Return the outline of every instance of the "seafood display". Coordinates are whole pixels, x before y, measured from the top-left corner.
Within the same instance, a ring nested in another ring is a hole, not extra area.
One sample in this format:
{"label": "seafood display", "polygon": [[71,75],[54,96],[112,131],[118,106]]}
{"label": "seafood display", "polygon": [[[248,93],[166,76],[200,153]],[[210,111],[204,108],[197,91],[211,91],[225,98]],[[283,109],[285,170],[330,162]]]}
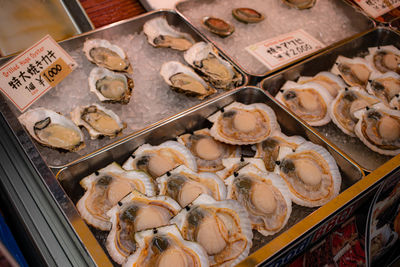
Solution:
{"label": "seafood display", "polygon": [[257,11],[251,8],[236,8],[232,10],[232,14],[234,18],[241,22],[246,23],[257,23],[265,19],[264,15]]}
{"label": "seafood display", "polygon": [[213,17],[204,17],[202,22],[205,27],[211,32],[221,37],[226,37],[232,34],[235,30],[234,26],[223,20],[219,18]]}
{"label": "seafood display", "polygon": [[374,69],[381,73],[385,73],[389,71],[400,73],[399,65],[400,63],[400,50],[392,45],[387,45],[389,46],[371,47],[369,49],[369,55],[364,58],[369,62],[370,62]]}

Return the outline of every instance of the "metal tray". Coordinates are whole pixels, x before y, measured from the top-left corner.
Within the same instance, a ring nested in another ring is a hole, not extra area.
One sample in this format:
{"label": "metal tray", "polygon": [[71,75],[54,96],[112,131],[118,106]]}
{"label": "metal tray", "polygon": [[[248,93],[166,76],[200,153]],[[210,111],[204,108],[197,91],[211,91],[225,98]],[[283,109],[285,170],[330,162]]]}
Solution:
{"label": "metal tray", "polygon": [[[275,96],[284,83],[288,80],[296,80],[300,76],[313,76],[321,71],[329,71],[340,54],[347,57],[363,56],[368,54],[368,47],[376,46],[393,45],[400,48],[400,35],[389,28],[379,27],[357,35],[346,41],[341,42],[323,53],[314,56],[304,61],[264,79],[260,82],[260,86]],[[323,135],[348,155],[356,162],[363,167],[364,171],[371,172],[391,158],[390,156],[386,156],[376,153],[369,149],[357,138],[348,136],[341,131],[337,126],[331,122],[327,125],[315,128],[319,133]]]}
{"label": "metal tray", "polygon": [[[375,18],[370,15],[362,8],[357,4],[358,0],[343,0],[351,5],[358,11],[366,16],[371,18],[378,25],[386,26],[390,23],[397,18],[400,11],[400,7],[395,8]],[[384,0],[384,3],[390,3],[390,1],[385,2]],[[379,1],[375,3],[379,4]]]}
{"label": "metal tray", "polygon": [[[264,103],[270,106],[275,112],[283,132],[288,135],[300,135],[309,140],[326,147],[339,165],[342,178],[342,190],[346,189],[364,177],[364,173],[357,165],[323,137],[310,127],[299,121],[271,96],[260,88],[247,86],[237,89],[205,102],[191,109],[163,121],[138,133],[133,134],[122,141],[98,151],[94,154],[83,158],[63,169],[54,169],[66,195],[63,201],[60,205],[64,210],[67,216],[74,218],[73,225],[77,224],[82,225],[82,221],[72,205],[77,203],[84,192],[79,183],[81,179],[99,169],[115,161],[122,164],[138,146],[147,143],[157,145],[184,133],[211,126],[206,118],[223,107],[235,101],[247,104],[256,103]],[[251,253],[275,238],[316,210],[318,208],[306,208],[293,204],[293,210],[288,223],[280,233],[267,237],[254,232],[253,245]],[[91,252],[100,246],[104,248],[107,233],[89,227],[91,232],[80,231],[79,235],[89,236],[93,235],[99,242],[87,244]],[[282,248],[288,244],[281,243]]]}
{"label": "metal tray", "polygon": [[[42,106],[67,115],[77,106],[95,103],[101,103],[95,95],[89,91],[87,78],[90,72],[95,66],[87,60],[82,51],[83,44],[87,39],[98,38],[106,39],[122,47],[127,54],[133,67],[133,79],[135,84],[129,104],[125,105],[105,103],[100,104],[114,111],[129,126],[123,130],[122,135],[112,139],[107,138],[92,140],[84,129],[86,147],[78,152],[64,152],[38,145],[37,149],[45,160],[48,166],[55,167],[65,166],[78,159],[116,141],[123,138],[160,120],[199,104],[202,101],[194,97],[190,97],[171,91],[159,73],[162,63],[172,60],[176,60],[185,64],[183,57],[183,52],[165,48],[155,48],[150,45],[142,32],[143,24],[150,19],[161,16],[165,16],[170,24],[191,35],[197,41],[205,40],[192,29],[191,25],[175,12],[171,10],[164,10],[147,13],[141,16],[116,23],[78,36],[59,43],[78,63],[78,67],[62,82],[33,104],[31,108]],[[20,113],[9,100],[8,104],[17,118]],[[237,68],[236,69],[243,77],[243,85],[247,85],[247,76]],[[218,90],[211,98],[224,90]],[[4,62],[9,59],[2,59],[0,65]]]}
{"label": "metal tray", "polygon": [[[276,36],[294,31],[302,28],[307,32],[327,46],[331,45],[353,35],[374,27],[374,23],[369,18],[358,12],[351,6],[341,0],[318,1],[314,7],[308,10],[298,10],[289,8],[280,0],[268,1],[258,0],[254,1],[238,0],[233,1],[213,0],[191,0],[180,2],[176,6],[177,11],[189,21],[209,40],[213,43],[225,54],[229,57],[248,75],[253,79],[259,79],[270,74],[279,69],[284,68],[309,56],[303,57],[276,69],[269,69],[245,50],[246,47]],[[234,25],[235,31],[230,37],[222,38],[210,32],[202,25],[201,20],[204,16],[214,16],[222,19]],[[257,10],[265,15],[265,20],[256,24],[244,24],[237,21],[231,16],[231,10],[237,7],[249,7]]]}

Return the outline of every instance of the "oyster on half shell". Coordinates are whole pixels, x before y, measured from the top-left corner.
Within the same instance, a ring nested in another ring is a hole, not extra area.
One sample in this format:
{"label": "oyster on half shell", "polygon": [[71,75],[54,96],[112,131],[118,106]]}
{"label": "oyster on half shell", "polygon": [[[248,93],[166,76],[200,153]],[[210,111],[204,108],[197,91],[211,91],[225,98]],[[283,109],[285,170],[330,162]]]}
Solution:
{"label": "oyster on half shell", "polygon": [[371,74],[369,83],[367,85],[367,90],[370,94],[374,95],[380,99],[384,103],[388,106],[391,101],[396,95],[400,94],[400,75],[394,72],[389,71],[382,75],[382,74],[375,72]]}
{"label": "oyster on half shell", "polygon": [[366,56],[365,59],[370,62],[373,67],[378,71],[382,73],[385,73],[389,71],[392,71],[400,74],[400,66],[399,68],[400,60],[400,50],[394,46],[388,45],[389,46],[372,47],[368,48],[370,54]]}
{"label": "oyster on half shell", "polygon": [[215,34],[221,37],[226,37],[231,35],[235,30],[234,26],[223,20],[219,18],[213,17],[204,17],[202,20],[203,25],[207,28],[206,29]]}
{"label": "oyster on half shell", "polygon": [[341,76],[346,83],[350,86],[357,86],[365,89],[369,79],[369,77],[373,70],[373,68],[368,61],[363,58],[347,58],[340,55],[336,60],[336,61],[331,70],[332,73]]}

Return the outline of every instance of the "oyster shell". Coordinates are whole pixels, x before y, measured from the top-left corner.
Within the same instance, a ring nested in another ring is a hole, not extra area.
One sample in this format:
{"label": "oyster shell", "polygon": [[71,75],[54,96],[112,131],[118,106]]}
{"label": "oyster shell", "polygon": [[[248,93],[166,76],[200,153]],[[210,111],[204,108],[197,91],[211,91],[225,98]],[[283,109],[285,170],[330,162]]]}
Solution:
{"label": "oyster shell", "polygon": [[226,198],[226,188],[224,183],[216,174],[204,172],[202,173],[195,173],[183,165],[182,165],[160,177],[156,179],[160,195],[166,195],[171,197],[179,203],[182,208],[189,204],[201,194],[206,194],[210,195],[217,200],[221,200]]}
{"label": "oyster shell", "polygon": [[371,74],[369,83],[367,85],[367,90],[370,94],[374,95],[380,99],[384,104],[388,105],[393,98],[400,93],[400,75],[394,72],[389,71],[382,75],[382,74],[375,72]]}
{"label": "oyster shell", "polygon": [[214,88],[209,87],[205,81],[190,68],[176,61],[171,61],[163,64],[160,73],[165,81],[171,88],[179,93],[185,94],[189,96],[195,96],[202,99],[216,92]]}
{"label": "oyster shell", "polygon": [[240,157],[236,157],[232,158],[222,159],[225,168],[223,170],[219,171],[216,173],[220,178],[224,180],[242,168],[249,165],[256,167],[258,169],[263,172],[267,172],[267,171],[263,162],[262,159],[258,158]]}
{"label": "oyster shell", "polygon": [[92,139],[98,138],[100,136],[108,136],[112,138],[118,135],[126,126],[114,112],[96,104],[92,104],[92,105],[80,107],[75,108],[70,114],[72,120],[76,125],[85,127],[89,133]]}
{"label": "oyster shell", "polygon": [[219,18],[213,17],[204,17],[202,20],[203,25],[207,28],[206,29],[215,34],[221,37],[226,37],[231,35],[235,30],[234,26],[223,20]]}
{"label": "oyster shell", "polygon": [[352,87],[344,89],[340,92],[329,108],[329,112],[333,122],[346,134],[350,136],[355,136],[354,131],[354,127],[358,120],[354,115],[357,110],[365,108],[367,106],[375,104],[379,102],[379,99],[367,93],[359,87]]}
{"label": "oyster shell", "polygon": [[309,142],[305,142],[298,147],[295,152],[287,148],[281,148],[278,159],[281,163],[276,168],[275,172],[281,176],[285,181],[290,191],[292,200],[296,204],[308,207],[317,207],[325,204],[338,195],[341,183],[341,177],[335,161],[328,151],[321,146]]}
{"label": "oyster shell", "polygon": [[32,109],[19,116],[19,120],[24,126],[28,132],[36,141],[45,146],[68,151],[77,151],[85,147],[83,134],[79,128],[71,120],[60,114],[44,108],[35,108],[37,109]]}
{"label": "oyster shell", "polygon": [[249,105],[242,104],[242,103],[235,102],[223,108],[223,111],[219,111],[208,118],[213,124],[212,128],[210,129],[210,133],[215,139],[225,143],[242,145],[249,144],[254,144],[262,141],[269,137],[272,132],[279,128],[274,111],[266,105],[261,103],[257,103]]}
{"label": "oyster shell", "polygon": [[175,141],[167,141],[157,146],[152,146],[148,144],[145,144],[136,149],[136,150],[128,160],[123,164],[123,168],[128,170],[133,169],[142,170],[150,174],[154,179],[182,164],[194,171],[197,172],[197,166],[195,158],[185,146]]}
{"label": "oyster shell", "polygon": [[88,60],[94,63],[100,67],[106,68],[113,71],[132,73],[132,68],[127,58],[125,53],[119,46],[112,44],[108,41],[103,39],[90,39],[84,42],[83,51]]}
{"label": "oyster shell", "polygon": [[387,73],[385,72],[391,71],[396,72],[400,74],[400,66],[399,68],[400,60],[400,50],[394,46],[390,45],[388,46],[372,47],[368,48],[369,54],[365,58],[376,70],[382,73]]}
{"label": "oyster shell", "polygon": [[387,108],[383,103],[378,103],[370,108],[366,108],[355,113],[355,117],[359,119],[355,127],[355,132],[362,142],[372,150],[381,154],[394,156],[400,153],[400,111]]}
{"label": "oyster shell", "polygon": [[284,181],[277,175],[273,173],[262,172],[257,168],[251,165],[247,165],[236,172],[224,181],[228,187],[228,193],[227,198],[238,200],[247,210],[253,228],[265,236],[271,235],[280,231],[286,225],[291,213],[291,201],[289,189]]}
{"label": "oyster shell", "polygon": [[128,256],[136,251],[137,247],[136,241],[134,238],[136,232],[158,227],[168,225],[171,218],[179,212],[180,208],[179,204],[172,199],[166,196],[161,196],[147,197],[136,191],[133,191],[124,198],[116,205],[108,211],[107,215],[111,218],[112,228],[106,240],[106,247],[110,255],[115,262],[122,264]]}
{"label": "oyster shell", "polygon": [[234,18],[241,22],[246,23],[256,23],[261,22],[265,18],[263,14],[251,8],[236,8],[232,10],[232,14]]}
{"label": "oyster shell", "polygon": [[329,123],[331,119],[329,115],[328,108],[333,99],[331,95],[319,84],[314,82],[308,82],[301,85],[291,81],[287,81],[276,96],[276,98],[290,110],[302,119],[312,126],[321,126]]}
{"label": "oyster shell", "polygon": [[134,189],[149,196],[154,196],[156,193],[151,177],[142,172],[131,170],[133,171],[126,171],[121,168],[122,167],[115,162],[84,178],[80,182],[81,186],[85,189],[85,193],[79,201],[76,206],[82,217],[87,223],[101,230],[106,231],[111,229],[111,223],[107,213],[119,201]]}
{"label": "oyster shell", "polygon": [[219,56],[217,51],[211,45],[204,42],[198,42],[189,49],[184,53],[184,58],[187,63],[195,69],[199,71],[206,81],[218,89],[223,89],[227,90],[239,85],[242,83],[242,77],[233,67],[230,63],[223,59]]}
{"label": "oyster shell", "polygon": [[150,20],[145,23],[143,27],[143,32],[146,34],[148,42],[155,47],[163,47],[170,48],[181,51],[184,51],[190,48],[195,42],[192,37],[188,34],[178,31],[168,24],[167,20],[164,16],[160,16]]}
{"label": "oyster shell", "polygon": [[208,257],[204,249],[197,243],[184,240],[178,229],[174,224],[136,233],[134,238],[139,246],[138,250],[132,255],[128,257],[126,262],[123,265],[123,267],[131,267],[135,266],[148,267],[162,267],[166,266],[185,267],[191,266],[202,267],[209,267]]}
{"label": "oyster shell", "polygon": [[251,230],[251,225],[246,211],[236,200],[227,200],[217,201],[208,195],[203,194],[193,201],[191,206],[184,209],[169,222],[176,224],[180,230],[184,239],[197,242],[205,249],[209,257],[210,265],[227,266],[233,266],[241,261],[248,255],[252,242],[253,234]]}
{"label": "oyster shell", "polygon": [[299,10],[312,8],[312,7],[316,4],[317,0],[282,0],[282,2],[290,7],[299,9]]}
{"label": "oyster shell", "polygon": [[107,102],[118,102],[122,104],[126,104],[129,103],[132,91],[134,85],[132,79],[131,79],[123,74],[110,71],[104,68],[94,68],[91,72],[88,79],[90,91],[96,94],[100,101]]}
{"label": "oyster shell", "polygon": [[342,79],[338,76],[330,72],[324,71],[319,73],[313,77],[308,77],[304,76],[300,77],[299,78],[297,82],[299,84],[303,84],[309,82],[315,82],[319,84],[327,90],[331,95],[334,99],[336,97],[339,91],[340,91],[347,86],[346,85]]}
{"label": "oyster shell", "polygon": [[178,142],[184,145],[189,149],[196,159],[197,165],[199,171],[213,172],[218,171],[224,168],[222,161],[225,157],[226,158],[234,156],[238,157],[238,147],[219,142],[212,137],[208,129],[202,129],[196,131],[191,134],[186,134],[182,135],[177,138]]}
{"label": "oyster shell", "polygon": [[348,58],[341,56],[339,56],[336,61],[331,70],[332,73],[341,76],[346,83],[350,86],[357,86],[365,89],[370,75],[373,70],[373,68],[368,61],[363,58]]}

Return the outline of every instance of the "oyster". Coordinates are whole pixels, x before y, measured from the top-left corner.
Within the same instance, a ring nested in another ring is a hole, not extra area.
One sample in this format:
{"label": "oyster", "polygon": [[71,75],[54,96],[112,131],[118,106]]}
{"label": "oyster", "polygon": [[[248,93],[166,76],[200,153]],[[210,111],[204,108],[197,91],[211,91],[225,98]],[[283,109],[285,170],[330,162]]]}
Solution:
{"label": "oyster", "polygon": [[227,200],[217,201],[208,195],[202,194],[189,206],[169,221],[176,224],[180,230],[184,239],[197,242],[205,249],[209,257],[210,266],[233,266],[241,261],[248,255],[252,242],[252,236],[251,225],[246,211],[236,200]]}
{"label": "oyster", "polygon": [[133,169],[142,170],[150,174],[154,179],[182,164],[194,171],[197,172],[197,166],[195,158],[185,146],[175,141],[167,141],[157,146],[153,146],[146,144],[140,146],[124,164],[123,168],[128,170]]}
{"label": "oyster", "polygon": [[154,196],[156,193],[151,177],[142,172],[136,171],[125,171],[115,162],[82,179],[80,183],[86,192],[78,202],[76,206],[82,217],[87,223],[101,230],[106,231],[111,229],[111,223],[107,213],[119,201],[134,189],[149,196]]}
{"label": "oyster", "polygon": [[128,257],[126,262],[123,265],[123,267],[132,267],[136,266],[147,267],[163,267],[167,266],[184,267],[194,266],[199,267],[209,267],[208,257],[204,249],[197,243],[184,240],[178,229],[175,225],[168,225],[150,230],[142,231],[136,233],[134,238],[139,246],[138,250],[132,255]]}
{"label": "oyster", "polygon": [[263,141],[274,131],[279,128],[274,111],[266,105],[261,103],[247,105],[237,102],[235,102],[225,107],[222,111],[217,112],[207,119],[213,123],[210,133],[216,140],[230,144],[239,144],[237,145],[254,144]]}
{"label": "oyster", "polygon": [[170,48],[181,51],[184,51],[190,48],[195,42],[192,37],[188,34],[178,31],[168,24],[167,20],[164,16],[160,16],[150,20],[145,23],[143,27],[143,32],[146,34],[148,42],[155,47],[165,47]]}
{"label": "oyster", "polygon": [[303,9],[307,9],[311,8],[316,4],[317,0],[282,0],[283,3],[293,8],[296,8],[301,10]]}
{"label": "oyster", "polygon": [[385,72],[391,71],[396,72],[400,74],[400,69],[399,65],[400,63],[400,50],[394,46],[388,45],[389,46],[373,47],[368,48],[370,54],[366,56],[365,59],[370,62],[373,67],[378,71],[382,73],[387,73]]}
{"label": "oyster", "polygon": [[103,68],[94,68],[91,72],[89,76],[89,85],[90,91],[96,94],[100,101],[107,102],[118,102],[122,104],[128,104],[130,99],[132,90],[134,85],[132,80],[128,77],[122,74],[113,72]]}
{"label": "oyster", "polygon": [[92,39],[85,41],[83,51],[88,60],[94,63],[100,67],[106,68],[113,71],[132,73],[132,68],[127,58],[125,52],[121,48],[116,45],[112,44],[108,41],[103,39]]}
{"label": "oyster", "polygon": [[70,114],[72,120],[76,125],[80,126],[84,126],[88,131],[92,139],[98,138],[100,136],[105,136],[114,137],[118,135],[126,126],[114,112],[96,104],[93,104],[88,106],[80,107],[75,108]]}
{"label": "oyster", "polygon": [[226,188],[224,183],[216,174],[204,172],[202,173],[195,173],[183,165],[182,165],[160,177],[156,179],[158,186],[160,195],[166,195],[171,197],[179,203],[182,208],[188,205],[202,193],[210,195],[217,200],[221,200],[226,198]]}
{"label": "oyster", "polygon": [[332,96],[319,84],[314,82],[308,82],[301,85],[291,81],[287,81],[276,96],[276,98],[290,110],[302,119],[312,126],[321,126],[329,123],[331,119],[329,115],[328,108],[332,100]]}
{"label": "oyster", "polygon": [[358,86],[365,89],[370,75],[373,70],[373,68],[368,61],[362,58],[348,58],[341,56],[339,56],[336,61],[331,70],[331,72],[337,75],[340,75],[347,84],[351,86]]}
{"label": "oyster", "polygon": [[359,119],[355,127],[355,132],[362,142],[372,150],[381,154],[394,156],[400,153],[400,111],[387,108],[383,103],[378,103],[370,108],[366,108],[355,113],[355,117]]}
{"label": "oyster", "polygon": [[37,109],[32,109],[19,116],[19,120],[34,139],[41,144],[49,147],[69,151],[77,151],[85,147],[83,134],[80,130],[71,120],[60,114],[44,108],[35,108]]}
{"label": "oyster", "polygon": [[341,177],[335,161],[328,151],[321,146],[309,142],[305,142],[298,147],[295,152],[287,148],[281,148],[279,154],[278,159],[280,163],[276,168],[275,172],[281,176],[285,181],[290,191],[292,200],[296,204],[308,207],[317,207],[325,204],[338,195],[341,183]]}
{"label": "oyster", "polygon": [[219,18],[213,17],[204,17],[202,21],[203,25],[211,32],[221,37],[225,37],[229,36],[233,33],[235,29],[234,26],[223,20]]}
{"label": "oyster", "polygon": [[368,106],[378,103],[379,99],[367,93],[359,87],[352,87],[344,89],[340,92],[329,108],[329,112],[333,122],[346,134],[351,136],[355,136],[354,131],[354,127],[358,120],[353,113]]}
{"label": "oyster", "polygon": [[203,129],[195,131],[191,134],[185,134],[178,137],[178,141],[184,145],[189,149],[196,159],[197,165],[199,171],[213,172],[218,171],[224,168],[222,161],[225,157],[226,158],[234,156],[238,156],[238,147],[219,142],[212,137],[208,129]]}
{"label": "oyster", "polygon": [[313,77],[309,77],[303,76],[298,79],[297,83],[299,84],[303,84],[309,82],[315,82],[319,84],[327,90],[331,95],[334,99],[336,97],[339,91],[346,87],[346,85],[342,79],[338,76],[333,74],[329,72],[324,71],[319,73]]}
{"label": "oyster", "polygon": [[172,199],[166,196],[161,196],[147,197],[136,191],[133,191],[124,198],[116,205],[108,211],[107,215],[111,218],[112,228],[107,237],[106,243],[106,247],[110,255],[115,262],[122,264],[128,256],[136,251],[137,247],[136,241],[134,237],[136,232],[168,225],[171,218],[179,212],[180,208],[179,204]]}
{"label": "oyster", "polygon": [[243,157],[238,157],[223,159],[223,164],[225,168],[223,170],[216,172],[216,173],[220,178],[224,180],[230,176],[235,172],[248,165],[254,166],[256,168],[263,172],[267,172],[267,171],[263,162],[262,159],[258,158],[253,158],[245,157],[241,156]]}
{"label": "oyster", "polygon": [[209,87],[205,81],[190,68],[176,61],[165,62],[162,66],[160,73],[164,80],[171,88],[179,93],[185,94],[189,96],[195,96],[202,99],[216,92],[214,88]]}
{"label": "oyster", "polygon": [[251,165],[247,165],[236,172],[224,181],[228,187],[228,193],[227,198],[238,200],[247,210],[253,228],[265,236],[271,235],[280,231],[286,225],[291,213],[291,201],[289,189],[284,181],[277,175],[273,173],[262,172],[257,168]]}
{"label": "oyster", "polygon": [[234,18],[241,22],[246,23],[257,23],[265,19],[264,15],[257,11],[253,9],[249,8],[236,8],[232,10],[232,14]]}
{"label": "oyster", "polygon": [[204,42],[198,42],[189,49],[184,53],[184,58],[187,63],[195,69],[199,71],[206,81],[218,89],[223,89],[227,90],[239,85],[242,83],[242,77],[233,67],[230,63],[223,59],[219,56],[217,51],[211,45]]}
{"label": "oyster", "polygon": [[367,90],[370,94],[374,95],[380,99],[384,104],[388,105],[393,98],[400,93],[400,75],[394,72],[389,71],[384,74],[377,73],[375,72],[371,74],[369,83],[367,85]]}

